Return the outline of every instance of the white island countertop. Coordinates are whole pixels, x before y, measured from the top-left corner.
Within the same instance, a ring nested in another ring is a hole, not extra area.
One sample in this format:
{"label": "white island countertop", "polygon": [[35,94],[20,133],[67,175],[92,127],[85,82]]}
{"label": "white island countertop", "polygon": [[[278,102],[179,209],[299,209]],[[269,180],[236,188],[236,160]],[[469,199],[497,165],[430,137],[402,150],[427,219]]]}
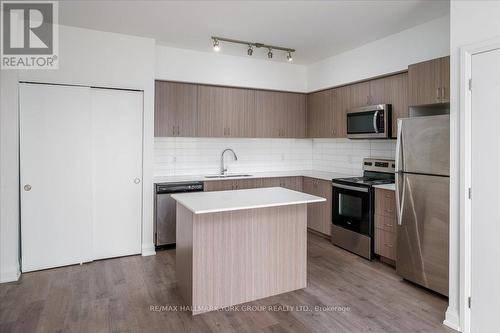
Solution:
{"label": "white island countertop", "polygon": [[291,205],[320,202],[326,201],[325,198],[283,188],[279,187],[272,187],[268,188],[260,188],[237,190],[206,192],[196,192],[173,194],[170,196],[179,203],[195,214],[202,214],[229,211],[270,207]]}

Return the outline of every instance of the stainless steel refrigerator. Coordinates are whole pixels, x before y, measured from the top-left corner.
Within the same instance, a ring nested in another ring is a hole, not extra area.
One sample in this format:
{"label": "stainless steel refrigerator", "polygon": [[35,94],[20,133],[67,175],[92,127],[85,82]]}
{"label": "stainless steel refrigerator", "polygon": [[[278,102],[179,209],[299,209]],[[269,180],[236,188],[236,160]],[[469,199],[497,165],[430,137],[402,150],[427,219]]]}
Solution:
{"label": "stainless steel refrigerator", "polygon": [[398,124],[398,135],[396,153],[396,193],[397,221],[398,225],[396,267],[397,273],[406,279],[442,294],[448,296],[449,238],[449,115],[430,116],[399,119]]}

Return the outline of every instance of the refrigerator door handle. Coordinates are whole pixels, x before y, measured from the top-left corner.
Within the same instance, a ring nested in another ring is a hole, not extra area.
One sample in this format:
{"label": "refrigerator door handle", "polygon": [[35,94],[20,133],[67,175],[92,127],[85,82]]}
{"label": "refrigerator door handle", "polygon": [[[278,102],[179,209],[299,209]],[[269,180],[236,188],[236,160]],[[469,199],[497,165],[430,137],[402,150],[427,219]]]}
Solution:
{"label": "refrigerator door handle", "polygon": [[[398,225],[402,225],[402,209],[404,202],[404,196],[405,188],[404,175],[403,175],[399,173],[395,173],[395,187],[396,205],[397,223]],[[403,187],[401,188],[399,183],[401,178],[402,178],[403,182]]]}
{"label": "refrigerator door handle", "polygon": [[402,120],[400,119],[398,120],[397,133],[396,151],[395,162],[395,172],[403,171],[402,168],[403,161],[402,160],[403,156],[402,153],[402,139],[403,141],[402,134]]}

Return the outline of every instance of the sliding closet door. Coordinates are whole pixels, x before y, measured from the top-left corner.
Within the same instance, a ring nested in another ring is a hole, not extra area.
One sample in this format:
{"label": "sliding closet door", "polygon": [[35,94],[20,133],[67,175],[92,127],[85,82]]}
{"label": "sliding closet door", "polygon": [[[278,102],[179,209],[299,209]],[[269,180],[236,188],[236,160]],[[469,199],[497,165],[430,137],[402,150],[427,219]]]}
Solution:
{"label": "sliding closet door", "polygon": [[92,88],[91,93],[92,107],[93,167],[93,248],[94,258],[98,259],[135,254],[141,253],[142,162],[142,133],[143,97],[141,92]]}
{"label": "sliding closet door", "polygon": [[92,215],[91,140],[90,88],[34,84],[20,84],[20,170],[21,216],[22,270],[24,272],[79,263],[91,260],[91,226]]}

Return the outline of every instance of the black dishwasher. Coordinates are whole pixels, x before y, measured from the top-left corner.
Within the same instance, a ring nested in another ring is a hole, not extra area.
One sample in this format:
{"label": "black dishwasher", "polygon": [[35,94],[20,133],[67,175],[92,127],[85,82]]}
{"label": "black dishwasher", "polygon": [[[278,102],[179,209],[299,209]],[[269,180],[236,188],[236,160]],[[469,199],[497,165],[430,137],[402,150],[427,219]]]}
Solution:
{"label": "black dishwasher", "polygon": [[174,246],[176,242],[176,201],[171,198],[171,194],[177,193],[194,192],[203,191],[203,182],[179,182],[175,183],[157,183],[155,186],[156,197],[155,195],[155,248],[168,247]]}

